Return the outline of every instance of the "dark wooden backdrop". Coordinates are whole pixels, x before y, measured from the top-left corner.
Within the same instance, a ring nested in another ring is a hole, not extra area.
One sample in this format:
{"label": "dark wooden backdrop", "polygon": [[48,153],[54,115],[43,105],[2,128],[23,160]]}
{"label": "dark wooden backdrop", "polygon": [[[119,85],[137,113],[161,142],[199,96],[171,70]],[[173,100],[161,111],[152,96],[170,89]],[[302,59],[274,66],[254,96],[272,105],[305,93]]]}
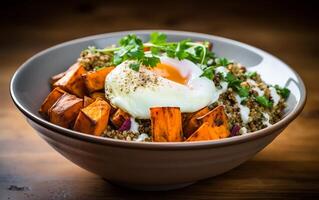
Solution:
{"label": "dark wooden backdrop", "polygon": [[[21,2],[17,1],[2,3],[0,7],[1,22],[0,37],[0,191],[0,199],[142,199],[159,199],[163,197],[170,199],[257,198],[314,198],[319,196],[319,95],[318,72],[319,52],[318,5],[310,2],[284,1],[263,1],[258,3],[246,0],[231,2],[223,0],[206,2],[202,1],[76,1],[61,2],[53,1],[48,3],[30,0]],[[303,112],[275,141],[249,161],[237,168],[221,176],[201,181],[190,187],[181,190],[155,193],[131,191],[112,186],[98,177],[76,166],[61,156],[40,139],[13,105],[9,96],[8,85],[12,74],[27,58],[40,51],[51,46],[68,40],[90,35],[115,31],[147,28],[183,30],[208,33],[238,40],[261,48],[277,56],[289,64],[302,76],[308,89],[308,101]],[[12,186],[25,187],[23,191],[18,191]]]}

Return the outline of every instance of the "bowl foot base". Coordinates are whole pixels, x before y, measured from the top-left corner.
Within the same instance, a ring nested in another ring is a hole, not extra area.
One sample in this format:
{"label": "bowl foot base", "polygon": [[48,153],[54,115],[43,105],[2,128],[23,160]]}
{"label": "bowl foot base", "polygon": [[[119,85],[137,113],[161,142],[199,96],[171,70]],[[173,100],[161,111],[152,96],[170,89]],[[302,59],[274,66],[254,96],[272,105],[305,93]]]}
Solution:
{"label": "bowl foot base", "polygon": [[113,185],[129,189],[144,191],[164,191],[180,189],[191,185],[195,183],[195,182],[182,183],[178,184],[159,185],[146,185],[132,184],[122,183],[113,181],[105,180],[107,181]]}

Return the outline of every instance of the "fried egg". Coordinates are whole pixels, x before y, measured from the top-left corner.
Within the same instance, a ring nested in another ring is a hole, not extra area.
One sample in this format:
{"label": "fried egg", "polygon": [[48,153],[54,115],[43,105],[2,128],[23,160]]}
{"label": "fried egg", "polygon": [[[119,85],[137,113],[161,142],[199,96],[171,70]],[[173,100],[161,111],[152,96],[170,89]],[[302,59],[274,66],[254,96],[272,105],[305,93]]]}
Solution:
{"label": "fried egg", "polygon": [[201,76],[203,72],[199,67],[189,60],[180,60],[163,56],[164,57],[160,57],[160,62],[156,67],[152,68],[141,66],[138,72],[130,68],[130,64],[134,61],[126,61],[122,63],[109,73],[105,81],[105,91],[106,97],[110,100],[111,104],[129,113],[132,117],[140,119],[149,119],[150,117],[149,109],[152,107],[163,107],[167,106],[172,107],[179,107],[182,113],[189,113],[197,111],[215,101],[218,99],[216,89],[213,81]]}

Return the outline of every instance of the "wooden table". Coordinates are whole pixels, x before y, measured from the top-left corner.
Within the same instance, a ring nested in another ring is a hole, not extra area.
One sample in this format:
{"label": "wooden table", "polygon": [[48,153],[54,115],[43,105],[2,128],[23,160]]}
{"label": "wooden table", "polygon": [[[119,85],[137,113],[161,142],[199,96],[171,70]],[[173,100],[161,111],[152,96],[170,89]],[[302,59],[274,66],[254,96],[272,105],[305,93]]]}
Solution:
{"label": "wooden table", "polygon": [[[2,22],[0,53],[1,62],[0,83],[0,199],[123,199],[127,198],[142,199],[159,199],[164,197],[171,199],[252,198],[311,198],[319,197],[319,130],[319,86],[318,82],[319,68],[319,52],[318,27],[314,18],[318,17],[312,10],[311,6],[304,7],[297,5],[264,3],[261,7],[249,4],[245,1],[234,4],[226,3],[206,5],[201,4],[193,5],[181,2],[166,4],[157,12],[153,11],[153,7],[144,2],[123,4],[111,2],[104,4],[98,1],[94,4],[83,1],[75,6],[72,2],[59,7],[55,4],[25,4],[19,7],[7,3],[1,13]],[[24,118],[13,104],[9,96],[8,85],[12,75],[19,65],[35,53],[46,48],[64,41],[93,34],[130,29],[144,29],[147,28],[175,29],[209,33],[235,39],[264,49],[279,57],[290,65],[302,76],[308,89],[308,101],[303,112],[278,138],[253,158],[239,167],[221,176],[201,181],[190,187],[180,190],[165,192],[141,192],[127,190],[113,186],[96,176],[78,167],[67,160],[47,145],[26,122]],[[19,191],[14,186],[25,188]]]}

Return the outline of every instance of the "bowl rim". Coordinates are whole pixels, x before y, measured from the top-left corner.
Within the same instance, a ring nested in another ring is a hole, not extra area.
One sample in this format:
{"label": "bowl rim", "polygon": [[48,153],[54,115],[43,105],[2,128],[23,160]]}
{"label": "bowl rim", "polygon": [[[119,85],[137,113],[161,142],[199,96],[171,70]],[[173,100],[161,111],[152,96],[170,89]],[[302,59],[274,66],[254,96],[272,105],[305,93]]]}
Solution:
{"label": "bowl rim", "polygon": [[[113,32],[83,37],[58,44],[37,53],[22,64],[16,71],[12,77],[10,83],[10,95],[17,108],[30,120],[40,126],[50,130],[57,134],[92,143],[103,145],[115,146],[128,148],[149,149],[167,149],[172,150],[206,148],[212,148],[242,143],[254,140],[271,134],[277,131],[281,131],[292,121],[297,117],[302,110],[306,102],[307,95],[306,94],[306,88],[299,74],[289,66],[276,57],[260,49],[247,44],[230,39],[218,36],[208,34],[185,31],[168,30],[158,29],[149,29],[145,30],[132,30]],[[16,96],[15,83],[18,76],[24,68],[26,68],[31,61],[53,50],[69,45],[89,40],[99,39],[132,33],[139,34],[148,34],[155,31],[159,31],[164,33],[182,36],[190,36],[202,37],[214,40],[214,39],[238,45],[253,51],[270,57],[279,61],[290,69],[296,76],[300,85],[300,100],[292,111],[286,116],[278,122],[269,127],[247,134],[218,140],[187,142],[141,142],[120,140],[109,138],[91,135],[58,126],[42,118],[37,116],[23,106]]]}

